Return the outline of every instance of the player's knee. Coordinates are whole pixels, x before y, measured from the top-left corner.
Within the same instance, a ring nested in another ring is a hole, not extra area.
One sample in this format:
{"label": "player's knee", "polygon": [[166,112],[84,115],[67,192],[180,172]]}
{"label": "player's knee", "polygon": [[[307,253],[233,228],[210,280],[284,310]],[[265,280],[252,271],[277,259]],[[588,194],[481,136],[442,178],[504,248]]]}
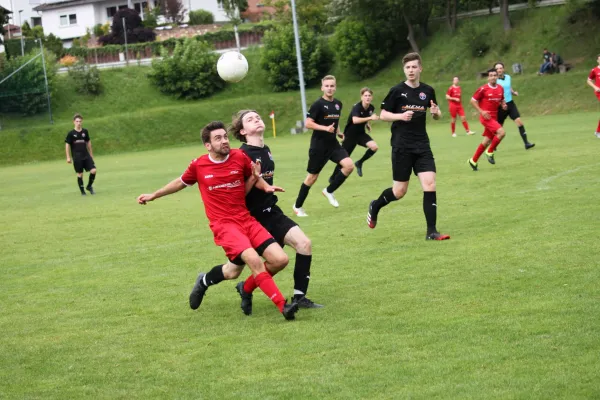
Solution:
{"label": "player's knee", "polygon": [[502,129],[500,129],[497,133],[498,138],[501,139],[505,136],[505,131]]}
{"label": "player's knee", "polygon": [[90,170],[91,175],[92,174],[96,174],[96,168],[94,168]]}
{"label": "player's knee", "polygon": [[407,188],[403,187],[400,188],[392,187],[393,193],[396,198],[396,199],[400,199],[405,196],[405,195],[407,192]]}
{"label": "player's knee", "polygon": [[370,148],[373,152],[377,152],[378,150],[379,149],[377,144],[375,143],[371,145]]}
{"label": "player's knee", "polygon": [[289,262],[289,258],[286,253],[282,250],[281,251],[276,253],[272,256],[270,257],[268,261],[270,265],[271,265],[278,270],[285,268]]}
{"label": "player's knee", "polygon": [[223,266],[223,274],[225,279],[227,280],[231,280],[236,279],[240,276],[244,266],[239,266],[231,262],[229,262]]}
{"label": "player's knee", "polygon": [[80,178],[82,178],[83,177],[83,173],[77,173],[77,177]]}
{"label": "player's knee", "polygon": [[299,253],[305,255],[310,255],[312,250],[312,243],[311,241],[308,237],[304,237],[298,241],[295,249],[297,253]]}
{"label": "player's knee", "polygon": [[354,164],[351,162],[349,163],[347,163],[342,166],[342,173],[347,176],[353,172],[354,168]]}
{"label": "player's knee", "polygon": [[304,184],[308,186],[312,186],[316,181],[318,177],[318,174],[308,174],[304,182]]}
{"label": "player's knee", "polygon": [[435,180],[424,180],[422,183],[423,190],[429,192],[436,191],[436,184]]}

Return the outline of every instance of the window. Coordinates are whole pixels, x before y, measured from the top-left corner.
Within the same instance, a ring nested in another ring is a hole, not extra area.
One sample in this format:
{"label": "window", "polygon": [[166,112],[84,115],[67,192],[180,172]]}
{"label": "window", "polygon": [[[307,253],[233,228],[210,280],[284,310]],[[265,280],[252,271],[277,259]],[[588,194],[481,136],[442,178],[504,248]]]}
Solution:
{"label": "window", "polygon": [[65,26],[76,25],[77,23],[77,19],[76,14],[71,14],[67,15],[61,15],[60,18],[60,25],[64,27]]}
{"label": "window", "polygon": [[33,17],[31,18],[32,26],[41,26],[42,24],[42,22],[41,17]]}
{"label": "window", "polygon": [[128,5],[121,5],[117,7],[119,8],[117,9],[121,10],[129,8],[126,6]]}
{"label": "window", "polygon": [[140,3],[135,3],[134,6],[135,11],[137,11],[141,16],[143,13],[143,11],[148,9],[148,3],[146,2],[142,2]]}
{"label": "window", "polygon": [[117,11],[117,7],[115,6],[111,7],[107,7],[107,18],[111,18],[115,15]]}

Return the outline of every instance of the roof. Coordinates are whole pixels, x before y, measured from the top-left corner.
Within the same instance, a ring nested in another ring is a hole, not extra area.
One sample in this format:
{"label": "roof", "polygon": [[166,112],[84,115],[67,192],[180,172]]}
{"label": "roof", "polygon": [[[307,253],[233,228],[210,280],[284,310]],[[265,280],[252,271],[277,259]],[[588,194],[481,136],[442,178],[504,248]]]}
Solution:
{"label": "roof", "polygon": [[12,11],[9,10],[5,8],[0,5],[0,10],[1,8],[4,12],[4,14],[12,14]]}
{"label": "roof", "polygon": [[60,0],[56,1],[52,1],[43,3],[33,8],[33,10],[38,11],[43,11],[55,9],[58,9],[69,6],[74,6],[95,3],[102,2],[107,0]]}

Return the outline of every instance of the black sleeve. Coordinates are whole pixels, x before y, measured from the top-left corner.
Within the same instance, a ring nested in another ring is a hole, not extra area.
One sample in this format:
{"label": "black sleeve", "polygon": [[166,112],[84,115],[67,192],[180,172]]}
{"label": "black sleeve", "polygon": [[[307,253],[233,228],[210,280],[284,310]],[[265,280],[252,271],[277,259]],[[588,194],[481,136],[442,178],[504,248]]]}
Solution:
{"label": "black sleeve", "polygon": [[[435,91],[432,87],[431,89],[431,100],[432,100],[434,104],[438,105],[438,104]],[[431,104],[429,104],[428,106],[429,108]]]}
{"label": "black sleeve", "polygon": [[395,90],[393,87],[382,102],[381,105],[382,110],[386,110],[386,111],[394,113],[396,109],[396,97]]}
{"label": "black sleeve", "polygon": [[70,133],[71,132],[69,132],[66,137],[65,139],[65,143],[67,143],[71,145],[72,145],[72,137]]}
{"label": "black sleeve", "polygon": [[[352,109],[351,112],[351,117],[360,117],[360,108],[362,108],[362,103],[360,102],[356,104],[355,104]],[[373,105],[369,106],[372,107],[372,106]]]}
{"label": "black sleeve", "polygon": [[84,130],[85,134],[85,139],[83,139],[87,142],[91,141],[90,140],[90,136],[88,131],[86,130]]}
{"label": "black sleeve", "polygon": [[321,116],[321,111],[320,102],[316,100],[311,106],[308,112],[307,117],[312,119],[314,122],[318,121],[320,116]]}

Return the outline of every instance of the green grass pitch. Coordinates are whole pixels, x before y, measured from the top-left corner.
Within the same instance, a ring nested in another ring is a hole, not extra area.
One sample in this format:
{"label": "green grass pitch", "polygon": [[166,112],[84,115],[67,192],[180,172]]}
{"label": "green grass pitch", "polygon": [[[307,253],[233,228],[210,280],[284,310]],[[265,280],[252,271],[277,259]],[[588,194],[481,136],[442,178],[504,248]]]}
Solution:
{"label": "green grass pitch", "polygon": [[[378,121],[374,135],[382,149],[364,165],[364,177],[351,176],[336,194],[341,208],[333,209],[320,193],[334,165],[328,165],[304,205],[310,217],[298,221],[313,242],[314,257],[309,297],[327,306],[319,310],[301,310],[295,322],[286,322],[262,293],[256,292],[252,317],[243,316],[232,281],[210,288],[199,311],[191,311],[186,300],[197,274],[225,260],[222,250],[214,245],[196,187],[141,207],[135,203],[137,195],[154,190],[181,174],[191,159],[205,152],[202,146],[103,156],[101,148],[95,148],[98,171],[95,196],[80,197],[71,165],[58,161],[0,168],[1,247],[0,290],[0,399],[133,399],[137,398],[210,399],[393,399],[402,398],[519,399],[598,398],[600,366],[600,235],[600,141],[593,136],[597,113],[523,118],[536,149],[525,152],[514,123],[507,121],[508,136],[497,151],[495,167],[480,159],[480,172],[473,173],[466,163],[481,139],[479,122],[469,121],[479,135],[466,137],[457,123],[458,138],[450,138],[448,115],[440,122],[429,121],[429,131],[438,169],[438,228],[453,238],[444,242],[426,242],[421,190],[414,176],[406,197],[382,210],[376,230],[369,230],[365,222],[368,203],[391,185],[389,128]],[[276,183],[288,190],[280,196],[280,206],[289,214],[305,172],[309,135],[266,139],[276,158]],[[291,263],[275,280],[287,297],[292,293],[293,253]]]}

